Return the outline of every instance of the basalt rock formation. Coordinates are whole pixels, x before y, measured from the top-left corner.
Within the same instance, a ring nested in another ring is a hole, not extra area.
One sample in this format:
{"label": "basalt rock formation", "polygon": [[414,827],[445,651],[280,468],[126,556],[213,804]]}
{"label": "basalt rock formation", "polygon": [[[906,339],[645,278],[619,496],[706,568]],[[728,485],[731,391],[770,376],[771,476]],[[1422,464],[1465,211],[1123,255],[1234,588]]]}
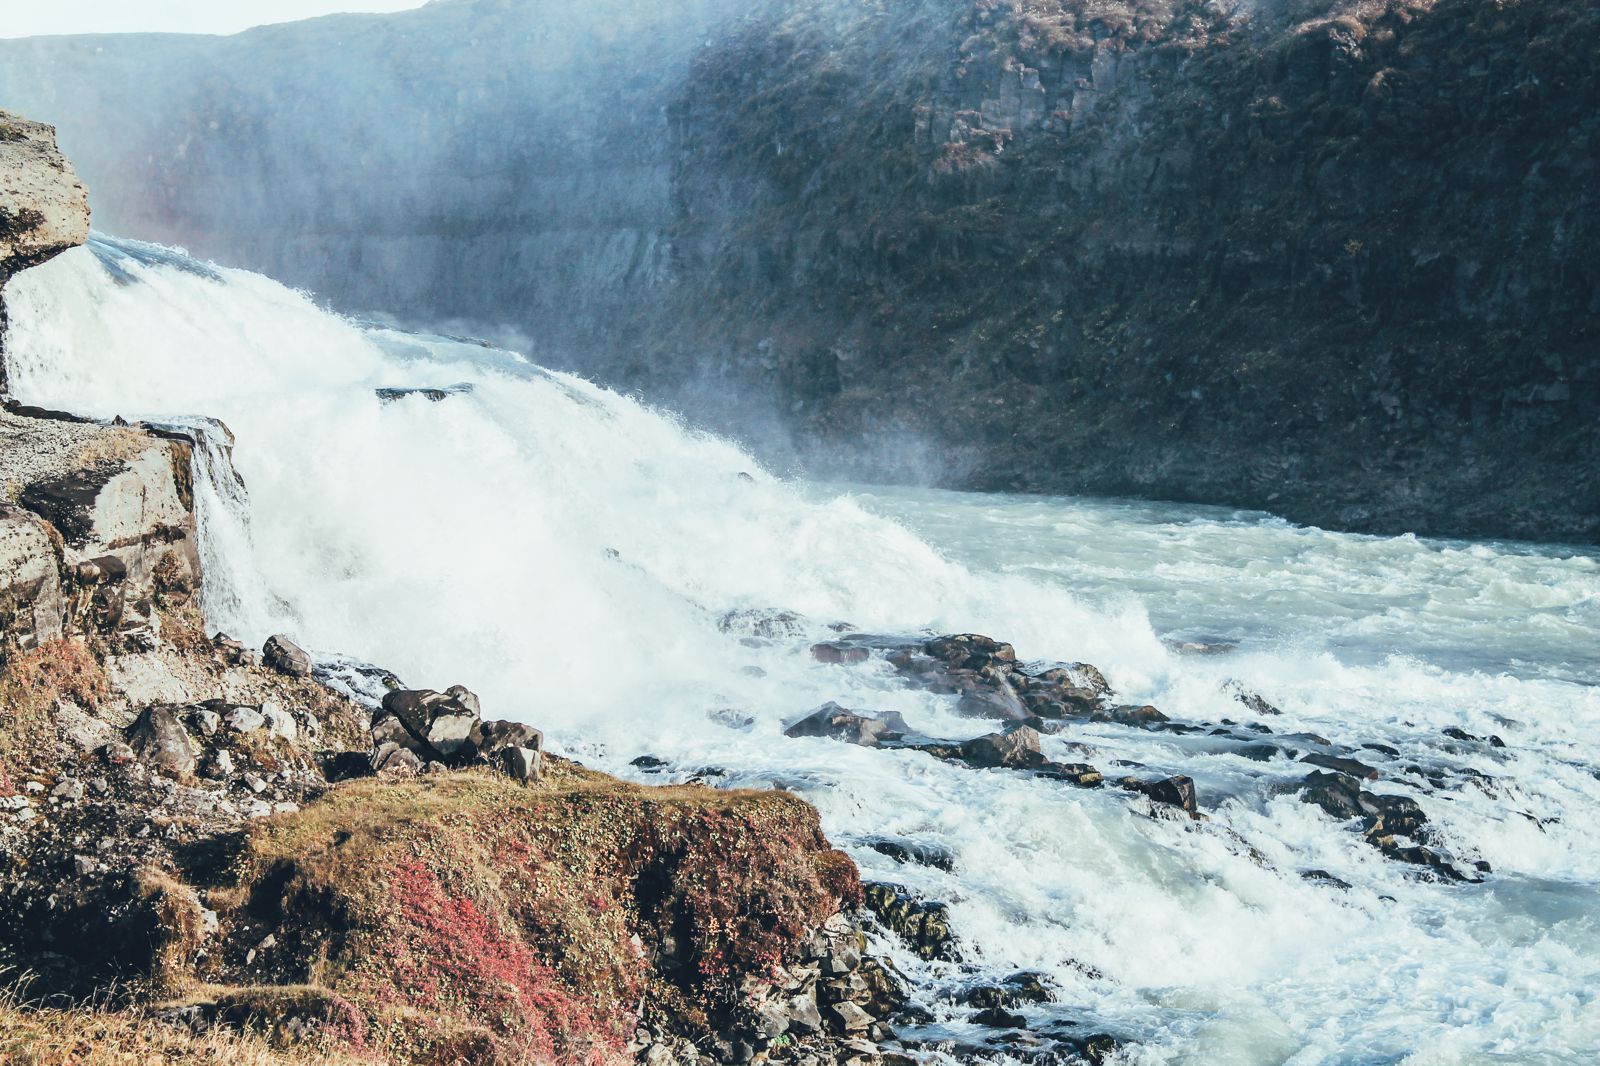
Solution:
{"label": "basalt rock formation", "polygon": [[878,479],[923,476],[979,488],[1124,494],[1258,507],[1341,529],[1595,540],[1600,534],[1596,129],[1600,14],[1580,0],[1267,0],[1263,2],[939,0],[883,5],[827,0],[588,5],[582,18],[539,1],[459,0],[392,17],[327,19],[217,40],[172,38],[64,39],[0,43],[0,91],[60,121],[104,195],[106,218],[123,234],[170,241],[316,289],[350,310],[410,308],[427,317],[514,328],[537,356],[667,400],[784,458]]}

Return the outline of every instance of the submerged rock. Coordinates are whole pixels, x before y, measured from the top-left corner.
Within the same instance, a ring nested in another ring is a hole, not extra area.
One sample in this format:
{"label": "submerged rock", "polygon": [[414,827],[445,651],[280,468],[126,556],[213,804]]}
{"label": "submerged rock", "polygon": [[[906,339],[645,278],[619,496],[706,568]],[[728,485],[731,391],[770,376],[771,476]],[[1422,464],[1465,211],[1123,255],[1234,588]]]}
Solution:
{"label": "submerged rock", "polygon": [[818,662],[834,665],[854,665],[865,662],[871,657],[870,649],[862,646],[839,642],[814,644],[810,650],[812,655]]}
{"label": "submerged rock", "polygon": [[1380,776],[1377,769],[1354,759],[1320,753],[1311,753],[1301,757],[1300,761],[1308,764],[1325,768],[1360,779],[1375,780]]}
{"label": "submerged rock", "polygon": [[441,402],[452,396],[470,394],[474,387],[469,383],[461,383],[444,387],[399,387],[379,388],[374,391],[381,403],[387,405],[409,397],[418,396],[436,403]]}
{"label": "submerged rock", "polygon": [[896,840],[877,840],[869,844],[872,850],[902,864],[915,864],[952,872],[955,867],[954,855],[946,849],[936,845]]}

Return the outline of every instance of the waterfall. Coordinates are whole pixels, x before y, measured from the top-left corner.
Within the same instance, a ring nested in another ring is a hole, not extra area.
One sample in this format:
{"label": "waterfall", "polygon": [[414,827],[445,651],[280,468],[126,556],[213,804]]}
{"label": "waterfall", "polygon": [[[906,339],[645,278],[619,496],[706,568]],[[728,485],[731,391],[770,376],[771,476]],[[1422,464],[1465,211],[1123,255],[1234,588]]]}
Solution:
{"label": "waterfall", "polygon": [[[1600,565],[1573,551],[1336,536],[1254,516],[1074,501],[877,493],[781,480],[737,446],[639,402],[480,343],[361,325],[261,276],[195,263],[172,251],[103,238],[12,280],[7,358],[16,396],[40,406],[184,425],[193,435],[208,623],[252,643],[283,631],[324,657],[350,655],[432,688],[462,682],[481,694],[485,712],[546,727],[556,748],[619,774],[645,753],[666,761],[668,778],[798,790],[867,873],[948,903],[968,966],[923,961],[885,939],[930,1012],[932,1037],[980,1034],[950,998],[972,982],[1041,970],[1058,991],[1043,1016],[1125,1035],[1137,1063],[1575,1063],[1600,1039],[1600,922],[1592,908],[1600,867],[1589,829],[1600,814],[1596,727],[1600,720]],[[1118,788],[1088,790],[1008,771],[974,771],[914,753],[784,737],[785,724],[825,701],[902,714],[922,733],[962,739],[994,728],[957,715],[953,697],[906,688],[886,661],[826,666],[808,651],[841,624],[874,633],[986,632],[1013,642],[1025,657],[1098,664],[1125,700],[1193,721],[1251,720],[1226,682],[1263,692],[1282,708],[1264,741],[1403,748],[1377,789],[1421,798],[1448,850],[1494,867],[1483,886],[1430,884],[1294,794],[1308,767],[1281,752],[1252,758],[1211,737],[1084,722],[1043,741],[1048,755],[1121,773],[1185,773],[1197,782],[1208,820],[1164,819]],[[1250,615],[1257,621],[1231,656],[1180,656],[1163,643],[1174,611],[1191,630]],[[953,867],[899,865],[873,846],[890,840],[941,848]],[[1505,749],[1450,740],[1444,728],[1504,736]],[[1498,653],[1472,656],[1451,649],[1493,643]]]}

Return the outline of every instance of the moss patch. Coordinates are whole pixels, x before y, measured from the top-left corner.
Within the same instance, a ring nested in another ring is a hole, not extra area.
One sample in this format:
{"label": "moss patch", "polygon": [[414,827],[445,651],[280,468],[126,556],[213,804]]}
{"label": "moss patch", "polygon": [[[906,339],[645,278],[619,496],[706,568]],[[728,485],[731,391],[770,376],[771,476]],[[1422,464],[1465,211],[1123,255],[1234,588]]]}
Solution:
{"label": "moss patch", "polygon": [[813,808],[787,793],[635,786],[556,761],[545,784],[530,789],[484,773],[458,773],[402,782],[365,781],[346,784],[299,813],[270,820],[253,831],[233,884],[210,893],[242,943],[257,943],[270,931],[278,945],[253,966],[233,955],[222,962],[226,979],[256,979],[312,984],[345,998],[363,1013],[373,1049],[407,1062],[433,1058],[440,1041],[482,1040],[492,1061],[608,1061],[622,1058],[642,1000],[677,1027],[711,1026],[735,1009],[742,979],[769,973],[842,902],[858,903],[861,891],[853,863],[826,844]]}

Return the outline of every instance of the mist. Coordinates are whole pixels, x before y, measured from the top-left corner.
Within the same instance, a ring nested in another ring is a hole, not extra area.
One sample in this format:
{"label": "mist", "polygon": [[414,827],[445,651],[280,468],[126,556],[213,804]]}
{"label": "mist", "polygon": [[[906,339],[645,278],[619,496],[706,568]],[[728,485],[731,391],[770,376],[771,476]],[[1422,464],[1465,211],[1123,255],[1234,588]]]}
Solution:
{"label": "mist", "polygon": [[581,4],[544,0],[439,0],[423,9],[389,15],[343,15],[262,28],[227,38],[139,34],[0,41],[0,101],[58,126],[60,141],[91,188],[97,230],[183,247],[198,257],[258,271],[313,293],[341,312],[428,330],[513,341],[538,362],[639,389],[723,429],[735,423],[782,464],[789,438],[756,387],[729,378],[713,353],[687,360],[667,386],[638,362],[637,331],[661,329],[659,309],[678,277],[675,122],[682,122],[684,82],[693,59],[751,7],[733,0],[610,0]]}

